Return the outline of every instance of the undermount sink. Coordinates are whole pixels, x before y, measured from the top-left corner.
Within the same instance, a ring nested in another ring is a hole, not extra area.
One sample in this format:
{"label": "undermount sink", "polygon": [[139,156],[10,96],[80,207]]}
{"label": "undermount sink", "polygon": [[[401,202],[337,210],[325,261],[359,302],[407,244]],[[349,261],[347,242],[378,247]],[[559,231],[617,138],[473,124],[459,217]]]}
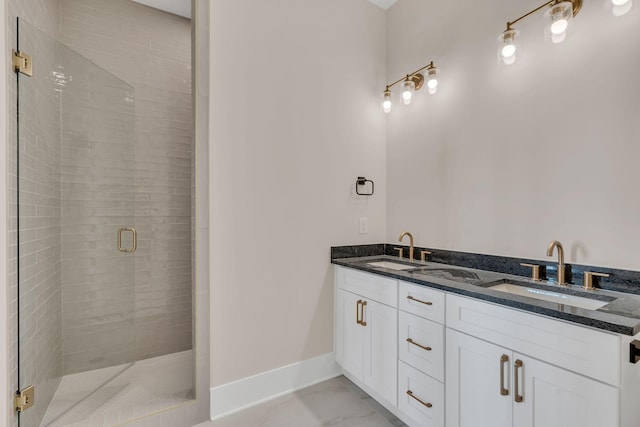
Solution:
{"label": "undermount sink", "polygon": [[369,266],[383,268],[400,271],[405,270],[415,269],[417,267],[415,265],[411,265],[399,263],[388,261],[377,261],[375,262],[370,262],[366,264]]}
{"label": "undermount sink", "polygon": [[551,291],[509,282],[503,282],[486,288],[503,292],[518,295],[559,304],[591,310],[596,310],[608,304],[615,299],[612,298],[602,299],[591,298]]}

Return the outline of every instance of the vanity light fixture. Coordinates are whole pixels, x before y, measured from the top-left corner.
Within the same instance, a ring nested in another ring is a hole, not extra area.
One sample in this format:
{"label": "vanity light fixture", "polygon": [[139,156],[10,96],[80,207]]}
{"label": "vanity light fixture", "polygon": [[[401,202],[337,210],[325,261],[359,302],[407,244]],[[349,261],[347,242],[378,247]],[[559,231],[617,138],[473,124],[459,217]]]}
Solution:
{"label": "vanity light fixture", "polygon": [[438,77],[439,71],[434,65],[433,60],[429,64],[386,86],[383,96],[382,108],[385,113],[390,113],[392,106],[392,93],[390,88],[402,82],[402,89],[401,96],[402,102],[406,105],[410,104],[414,93],[418,91],[422,88],[426,81],[427,89],[430,94],[435,94],[438,86]]}
{"label": "vanity light fixture", "polygon": [[[572,24],[574,16],[579,12],[582,6],[582,0],[551,0],[516,19],[513,21],[507,22],[506,29],[498,38],[498,57],[501,62],[507,65],[511,65],[516,61],[520,54],[519,37],[519,32],[513,28],[513,25],[533,14],[541,10],[546,8],[545,15],[545,33],[548,39],[555,43],[560,43],[565,40],[568,31]],[[607,0],[612,1],[621,2],[626,0]]]}

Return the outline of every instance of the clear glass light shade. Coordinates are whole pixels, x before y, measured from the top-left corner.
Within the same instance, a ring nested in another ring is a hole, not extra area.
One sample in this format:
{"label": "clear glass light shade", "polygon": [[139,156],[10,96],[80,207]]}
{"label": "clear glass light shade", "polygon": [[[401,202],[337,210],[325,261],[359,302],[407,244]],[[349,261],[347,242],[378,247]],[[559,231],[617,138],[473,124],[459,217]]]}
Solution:
{"label": "clear glass light shade", "polygon": [[412,99],[413,93],[415,90],[415,85],[413,81],[411,80],[405,80],[402,84],[403,87],[402,92],[402,100],[405,105],[406,105],[410,104]]}
{"label": "clear glass light shade", "polygon": [[382,107],[383,111],[388,114],[391,110],[392,106],[391,95],[392,95],[390,91],[385,91],[383,94],[383,98]]}
{"label": "clear glass light shade", "polygon": [[505,31],[498,37],[497,46],[498,61],[506,65],[510,65],[514,63],[520,55],[519,36],[519,31],[511,29]]}
{"label": "clear glass light shade", "polygon": [[573,5],[571,2],[567,1],[550,6],[545,13],[545,33],[548,39],[555,43],[560,43],[566,39],[567,32],[572,24],[573,22]]}
{"label": "clear glass light shade", "polygon": [[632,9],[633,5],[632,0],[605,0],[608,8],[610,8],[612,14],[617,17],[625,15]]}
{"label": "clear glass light shade", "polygon": [[430,68],[425,72],[425,76],[427,91],[431,94],[436,94],[438,86],[438,81],[439,69],[435,68]]}

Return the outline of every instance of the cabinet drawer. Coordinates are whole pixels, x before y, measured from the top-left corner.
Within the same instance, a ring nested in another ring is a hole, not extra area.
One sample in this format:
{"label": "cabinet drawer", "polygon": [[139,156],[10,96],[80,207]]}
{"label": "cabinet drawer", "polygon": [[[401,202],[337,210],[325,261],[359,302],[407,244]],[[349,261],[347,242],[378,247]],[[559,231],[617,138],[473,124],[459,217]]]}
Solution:
{"label": "cabinet drawer", "polygon": [[367,273],[339,266],[336,266],[335,273],[335,284],[338,289],[343,289],[370,299],[393,307],[397,307],[397,281],[380,276]]}
{"label": "cabinet drawer", "polygon": [[440,427],[444,426],[444,416],[445,412],[444,399],[444,385],[425,374],[400,361],[398,368],[399,375],[398,388],[398,407],[401,412],[409,417],[415,424],[409,423],[412,427]]}
{"label": "cabinet drawer", "polygon": [[426,287],[405,282],[399,282],[399,309],[439,323],[444,323],[445,313],[445,293],[437,290]]}
{"label": "cabinet drawer", "polygon": [[447,307],[446,326],[552,364],[616,386],[620,384],[620,352],[621,346],[619,336],[582,327],[556,320],[507,308],[494,304],[448,294],[446,298]]}
{"label": "cabinet drawer", "polygon": [[441,381],[444,381],[444,326],[414,315],[400,311],[399,314],[399,359],[417,369]]}

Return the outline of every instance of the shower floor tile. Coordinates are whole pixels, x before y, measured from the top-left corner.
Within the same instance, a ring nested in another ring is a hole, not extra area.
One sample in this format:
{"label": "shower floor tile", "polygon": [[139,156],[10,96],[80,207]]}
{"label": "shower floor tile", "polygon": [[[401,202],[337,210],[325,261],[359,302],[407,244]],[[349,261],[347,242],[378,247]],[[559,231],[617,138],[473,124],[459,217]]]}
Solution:
{"label": "shower floor tile", "polygon": [[[132,365],[124,365],[65,376],[61,382],[43,420],[41,427],[58,427],[71,426],[76,427],[111,426],[131,420],[163,409],[181,404],[193,399],[193,383],[194,371],[192,350],[177,353],[139,361]],[[94,392],[96,385],[105,384]]]}

